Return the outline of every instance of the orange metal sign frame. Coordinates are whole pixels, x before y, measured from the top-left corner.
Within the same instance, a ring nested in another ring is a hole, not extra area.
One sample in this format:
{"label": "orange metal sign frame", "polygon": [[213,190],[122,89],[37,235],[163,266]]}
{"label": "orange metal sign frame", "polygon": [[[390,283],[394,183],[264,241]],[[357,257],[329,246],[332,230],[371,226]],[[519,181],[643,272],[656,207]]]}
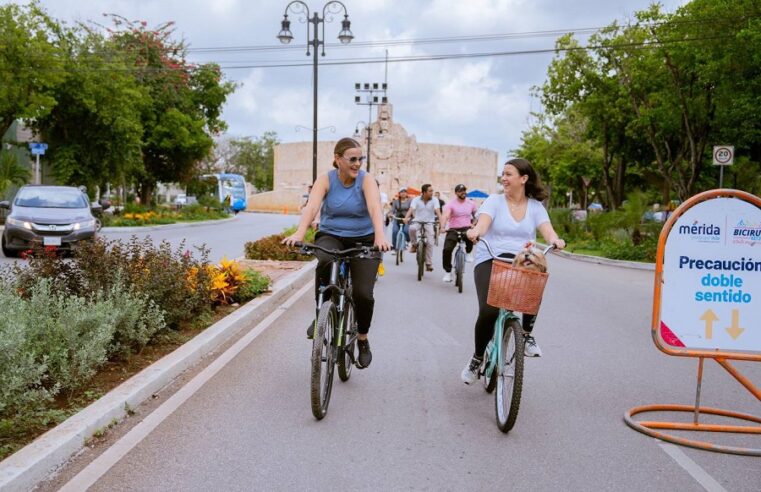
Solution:
{"label": "orange metal sign frame", "polygon": [[[729,360],[761,361],[761,353],[751,353],[735,351],[676,348],[663,344],[659,335],[661,308],[663,268],[666,241],[674,225],[679,217],[692,207],[707,200],[724,197],[738,198],[761,208],[761,198],[742,191],[729,189],[717,189],[695,195],[679,206],[665,223],[659,238],[655,265],[654,296],[651,332],[655,345],[663,352],[671,356],[694,357],[699,359],[695,405],[648,405],[630,409],[624,416],[625,423],[634,429],[654,437],[674,443],[701,449],[742,455],[761,456],[761,449],[724,446],[670,435],[657,431],[656,429],[684,430],[757,434],[761,436],[761,425],[743,426],[699,423],[700,413],[738,419],[761,424],[761,418],[751,415],[707,407],[700,407],[700,398],[704,360],[708,358],[713,359],[761,402],[761,389],[755,387],[751,381],[730,364]],[[633,416],[640,413],[653,411],[684,412],[693,412],[693,422],[635,421]]]}

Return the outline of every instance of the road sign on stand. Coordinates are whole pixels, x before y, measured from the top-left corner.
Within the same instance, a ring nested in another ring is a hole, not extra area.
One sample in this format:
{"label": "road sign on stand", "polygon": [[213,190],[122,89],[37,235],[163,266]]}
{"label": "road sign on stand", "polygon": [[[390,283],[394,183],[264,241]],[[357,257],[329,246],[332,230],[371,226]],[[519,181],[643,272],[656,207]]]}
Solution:
{"label": "road sign on stand", "polygon": [[734,146],[724,145],[713,147],[713,165],[721,166],[720,170],[719,188],[723,188],[723,180],[724,166],[729,166],[733,165],[734,157]]}
{"label": "road sign on stand", "polygon": [[[665,434],[661,429],[739,433],[761,435],[761,425],[747,426],[728,425],[723,421],[712,423],[699,422],[702,415],[717,416],[761,424],[761,417],[700,405],[704,359],[713,359],[761,402],[761,389],[756,387],[731,364],[729,360],[761,361],[761,198],[742,191],[719,189],[697,194],[678,207],[664,225],[660,235],[657,252],[651,332],[656,346],[668,355],[698,358],[697,392],[694,405],[647,405],[631,409],[623,416],[627,425],[650,436],[675,443],[712,451],[755,456],[761,456],[761,448],[727,446]],[[637,421],[633,416],[645,412],[688,412],[693,414],[693,422]],[[718,158],[731,160],[731,155],[720,154]]]}

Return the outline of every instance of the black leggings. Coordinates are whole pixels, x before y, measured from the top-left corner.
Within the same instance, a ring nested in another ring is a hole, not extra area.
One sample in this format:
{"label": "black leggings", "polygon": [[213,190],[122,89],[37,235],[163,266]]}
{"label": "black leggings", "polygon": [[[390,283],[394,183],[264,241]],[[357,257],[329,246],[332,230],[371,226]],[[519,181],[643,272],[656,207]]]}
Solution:
{"label": "black leggings", "polygon": [[[352,295],[359,334],[367,334],[372,320],[374,305],[374,298],[373,293],[376,275],[380,262],[380,258],[351,258],[349,262],[352,284]],[[316,236],[315,243],[327,249],[346,249],[356,247],[358,243],[369,246],[374,246],[374,234],[358,237],[340,237],[318,232]],[[330,266],[332,258],[328,255],[320,251],[316,251],[318,262],[316,270],[315,293],[315,301],[319,297],[319,285],[327,285],[330,280]]]}
{"label": "black leggings", "polygon": [[[447,232],[443,248],[442,261],[443,259],[443,268],[445,272],[450,273],[452,269],[452,253],[458,242],[457,231],[466,232],[470,227],[464,227],[466,228],[449,229]],[[465,240],[466,253],[471,253],[474,245],[466,237]]]}
{"label": "black leggings", "polygon": [[[494,307],[487,304],[488,289],[492,266],[492,260],[488,260],[477,265],[474,269],[474,278],[479,306],[479,310],[478,317],[475,324],[475,348],[474,355],[482,356],[487,345],[493,336],[494,332],[494,325],[499,315],[499,308]],[[523,314],[523,320],[522,324],[524,331],[531,333],[533,327],[536,315]],[[514,258],[513,254],[507,253],[499,257]]]}

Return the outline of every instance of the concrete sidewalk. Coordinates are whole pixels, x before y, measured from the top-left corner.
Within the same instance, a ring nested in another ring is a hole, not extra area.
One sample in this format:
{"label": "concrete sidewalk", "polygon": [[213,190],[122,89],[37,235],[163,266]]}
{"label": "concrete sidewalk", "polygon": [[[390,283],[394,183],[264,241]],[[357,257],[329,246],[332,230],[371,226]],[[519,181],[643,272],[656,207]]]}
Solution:
{"label": "concrete sidewalk", "polygon": [[26,491],[32,489],[81,450],[85,443],[97,430],[107,427],[114,419],[121,420],[127,415],[127,410],[138,406],[209,354],[239,333],[253,328],[262,320],[286,301],[296,291],[314,278],[313,273],[316,264],[316,259],[276,282],[268,295],[256,298],[216,323],[176,350],[132,377],[95,402],[38,438],[0,463],[0,491]]}

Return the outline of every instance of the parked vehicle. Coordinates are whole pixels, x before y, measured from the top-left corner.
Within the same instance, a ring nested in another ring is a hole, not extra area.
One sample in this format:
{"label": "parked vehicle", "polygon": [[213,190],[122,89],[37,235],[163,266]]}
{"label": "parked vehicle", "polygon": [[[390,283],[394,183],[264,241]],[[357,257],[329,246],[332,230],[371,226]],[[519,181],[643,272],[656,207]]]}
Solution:
{"label": "parked vehicle", "polygon": [[187,195],[185,194],[178,194],[174,201],[175,206],[176,205],[186,205],[188,204]]}
{"label": "parked vehicle", "polygon": [[3,254],[7,257],[14,257],[36,245],[53,246],[69,251],[80,241],[91,239],[95,236],[98,222],[95,216],[101,214],[102,206],[97,203],[90,204],[88,197],[76,187],[40,185],[26,185],[19,189],[13,200],[0,202],[0,208],[9,210],[1,240]]}

